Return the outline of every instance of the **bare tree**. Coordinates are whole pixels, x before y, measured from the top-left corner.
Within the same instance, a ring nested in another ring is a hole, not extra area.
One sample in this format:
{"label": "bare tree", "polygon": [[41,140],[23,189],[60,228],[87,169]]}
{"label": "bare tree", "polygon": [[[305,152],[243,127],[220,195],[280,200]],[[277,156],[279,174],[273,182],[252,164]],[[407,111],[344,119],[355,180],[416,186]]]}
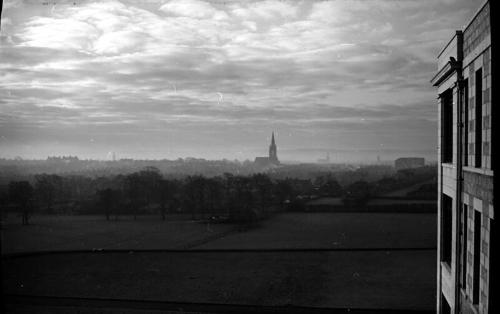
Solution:
{"label": "bare tree", "polygon": [[177,182],[164,179],[160,179],[157,184],[157,196],[160,207],[160,213],[163,221],[166,219],[166,214],[169,210],[173,203],[174,195],[177,189]]}
{"label": "bare tree", "polygon": [[62,178],[57,175],[42,174],[35,176],[35,192],[38,198],[41,202],[45,204],[47,214],[53,212],[53,205],[57,196],[57,195],[61,193],[62,182]]}
{"label": "bare tree", "polygon": [[27,181],[12,181],[9,185],[9,197],[10,201],[16,204],[21,212],[22,220],[22,225],[29,225],[29,218],[32,211],[33,206],[32,202],[34,190],[31,184]]}
{"label": "bare tree", "polygon": [[103,190],[99,190],[97,193],[99,198],[99,202],[102,207],[103,207],[106,218],[106,220],[110,221],[110,215],[115,211],[118,199],[118,191],[113,190],[109,188]]}

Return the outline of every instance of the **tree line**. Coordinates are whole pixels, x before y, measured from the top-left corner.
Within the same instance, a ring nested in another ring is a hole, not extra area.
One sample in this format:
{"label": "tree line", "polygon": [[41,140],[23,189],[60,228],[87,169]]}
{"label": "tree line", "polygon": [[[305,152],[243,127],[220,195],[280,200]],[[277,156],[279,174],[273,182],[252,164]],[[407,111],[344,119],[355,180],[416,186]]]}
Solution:
{"label": "tree line", "polygon": [[32,180],[11,181],[6,190],[0,192],[0,207],[20,213],[23,224],[29,224],[29,218],[33,213],[62,214],[97,214],[105,216],[107,220],[116,219],[122,215],[131,215],[134,219],[143,214],[154,214],[166,221],[168,214],[181,213],[190,215],[192,219],[213,219],[218,216],[231,221],[251,221],[266,217],[275,211],[284,210],[300,211],[305,209],[305,205],[308,199],[325,196],[342,198],[345,205],[361,205],[374,195],[413,184],[436,176],[434,169],[429,167],[420,169],[400,171],[394,175],[372,182],[360,180],[343,187],[333,174],[320,175],[313,180],[290,178],[281,179],[271,178],[266,174],[238,175],[227,173],[221,176],[207,177],[200,175],[194,175],[179,177],[170,177],[162,175],[158,168],[149,166],[139,171],[124,175],[104,176],[94,178],[76,175],[36,174]]}
{"label": "tree line", "polygon": [[227,173],[222,176],[206,177],[199,175],[188,176],[181,178],[169,178],[162,176],[159,170],[153,167],[147,167],[140,171],[125,175],[92,178],[80,176],[61,176],[53,174],[36,174],[33,181],[11,181],[2,198],[3,207],[8,208],[21,214],[23,224],[28,224],[30,216],[35,212],[52,214],[57,213],[103,214],[108,221],[121,215],[132,215],[135,219],[142,214],[156,214],[164,221],[169,213],[181,213],[190,214],[192,219],[207,219],[216,216],[223,216],[232,221],[246,221],[255,220],[268,215],[271,211],[283,209],[287,201],[300,193],[295,179],[271,180],[266,174],[256,174],[249,176],[234,175]]}

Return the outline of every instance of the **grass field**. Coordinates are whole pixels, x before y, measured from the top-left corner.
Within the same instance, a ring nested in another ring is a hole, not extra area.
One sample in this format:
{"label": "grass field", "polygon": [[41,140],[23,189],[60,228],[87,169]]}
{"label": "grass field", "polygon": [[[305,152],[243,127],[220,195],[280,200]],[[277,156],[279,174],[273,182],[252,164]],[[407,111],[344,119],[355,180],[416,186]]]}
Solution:
{"label": "grass field", "polygon": [[[35,217],[31,226],[23,227],[9,219],[2,227],[2,254],[31,251],[90,249],[96,248],[133,250],[146,249],[193,248],[198,251],[174,252],[77,253],[8,258],[1,259],[4,293],[83,297],[123,298],[188,302],[204,302],[242,304],[282,305],[289,304],[320,307],[348,307],[434,310],[435,298],[435,266],[436,216],[431,214],[347,213],[289,213],[278,215],[245,232],[235,231],[235,226],[220,224],[210,225],[187,220],[160,221],[157,217],[139,217],[138,221],[129,220],[106,221],[101,217]],[[378,251],[271,251],[274,249],[301,249],[305,248],[389,248]],[[272,249],[260,252],[232,252],[231,249]],[[390,248],[430,248],[426,250],[411,250],[394,251]],[[209,249],[220,249],[228,251],[214,252]]]}
{"label": "grass field", "polygon": [[223,234],[235,228],[231,225],[215,224],[206,224],[184,219],[161,221],[157,216],[144,216],[134,220],[130,217],[123,217],[116,221],[107,221],[101,216],[34,216],[30,226],[21,226],[18,219],[9,219],[2,229],[2,254],[36,251],[67,250],[118,249],[172,249],[190,247],[192,243],[197,243],[218,234]]}
{"label": "grass field", "polygon": [[139,217],[136,222],[129,217],[116,221],[106,221],[102,216],[45,216],[35,217],[30,226],[21,226],[17,220],[4,224],[2,231],[2,254],[34,251],[96,249],[165,249],[188,248],[214,249],[333,248],[372,248],[376,247],[395,248],[409,248],[436,247],[436,216],[432,214],[358,213],[288,213],[276,216],[245,232],[231,232],[236,226],[223,224],[209,224],[183,219],[162,221],[155,217]]}
{"label": "grass field", "polygon": [[4,292],[22,294],[161,300],[184,302],[197,302],[278,305],[292,304],[305,306],[416,309],[429,309],[433,307],[435,283],[433,279],[435,262],[435,253],[431,251],[403,252],[255,252],[227,252],[146,253],[96,253],[30,257],[4,261]]}
{"label": "grass field", "polygon": [[436,214],[405,214],[383,213],[290,213],[275,217],[270,220],[263,222],[261,226],[243,233],[235,233],[204,244],[199,248],[216,249],[240,248],[247,249],[257,249],[264,248],[268,249],[287,248],[419,248],[436,246]]}

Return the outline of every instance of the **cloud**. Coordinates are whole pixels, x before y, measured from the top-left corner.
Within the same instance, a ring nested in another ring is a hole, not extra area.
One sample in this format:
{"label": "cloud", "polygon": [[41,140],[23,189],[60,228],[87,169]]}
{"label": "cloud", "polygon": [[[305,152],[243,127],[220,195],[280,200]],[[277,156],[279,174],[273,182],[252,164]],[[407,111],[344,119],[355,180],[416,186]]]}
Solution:
{"label": "cloud", "polygon": [[1,28],[4,28],[8,26],[8,25],[12,25],[12,21],[11,19],[7,17],[3,17],[1,20]]}
{"label": "cloud", "polygon": [[[379,132],[387,142],[425,146],[435,128],[435,92],[428,82],[435,70],[435,56],[444,42],[474,8],[469,2],[457,2],[456,10],[436,1],[281,1],[223,2],[192,0],[172,0],[159,5],[155,2],[144,5],[131,1],[88,1],[77,5],[58,5],[56,11],[23,4],[19,8],[11,7],[3,15],[0,57],[0,111],[10,113],[0,119],[0,131],[14,140],[44,144],[58,132],[64,132],[57,147],[74,147],[71,138],[85,146],[88,141],[85,132],[92,128],[92,136],[120,146],[139,147],[161,143],[161,139],[169,138],[169,149],[188,149],[204,152],[216,147],[203,146],[215,136],[228,145],[240,146],[244,137],[249,146],[256,145],[250,137],[272,129],[283,130],[296,135],[287,145],[295,147],[309,145],[311,141],[326,142],[333,137],[342,145],[348,145],[348,138],[355,137],[358,144],[370,145],[370,140],[363,140],[362,134]],[[309,138],[304,134],[317,134],[316,139]],[[396,131],[407,126],[409,131]],[[345,142],[338,134],[346,135]]]}
{"label": "cloud", "polygon": [[235,16],[241,18],[245,20],[251,20],[256,21],[260,20],[281,19],[288,19],[295,18],[298,13],[298,7],[294,5],[289,1],[265,0],[263,1],[250,2],[245,5],[238,4],[232,5],[231,13]]}
{"label": "cloud", "polygon": [[203,1],[195,0],[171,0],[161,6],[159,10],[171,15],[178,16],[187,17],[199,19],[205,19],[224,20],[228,18],[228,15],[223,11],[218,10],[209,3]]}
{"label": "cloud", "polygon": [[3,10],[6,10],[15,8],[19,8],[22,4],[22,2],[21,1],[13,0],[4,0],[3,3]]}

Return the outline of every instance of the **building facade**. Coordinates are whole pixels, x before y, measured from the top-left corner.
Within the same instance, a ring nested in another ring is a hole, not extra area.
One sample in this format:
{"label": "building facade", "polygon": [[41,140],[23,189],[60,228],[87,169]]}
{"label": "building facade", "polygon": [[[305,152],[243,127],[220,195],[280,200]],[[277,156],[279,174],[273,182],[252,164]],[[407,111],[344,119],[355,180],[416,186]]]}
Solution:
{"label": "building facade", "polygon": [[493,279],[497,271],[495,265],[497,250],[494,195],[495,183],[494,171],[495,165],[493,125],[496,118],[493,104],[496,100],[496,91],[493,87],[495,76],[495,58],[496,46],[491,46],[496,33],[491,24],[492,12],[496,9],[491,1],[485,1],[462,30],[458,30],[438,55],[438,70],[431,82],[438,90],[439,125],[438,132],[438,239],[437,262],[437,313],[492,313],[497,311],[496,283]]}

